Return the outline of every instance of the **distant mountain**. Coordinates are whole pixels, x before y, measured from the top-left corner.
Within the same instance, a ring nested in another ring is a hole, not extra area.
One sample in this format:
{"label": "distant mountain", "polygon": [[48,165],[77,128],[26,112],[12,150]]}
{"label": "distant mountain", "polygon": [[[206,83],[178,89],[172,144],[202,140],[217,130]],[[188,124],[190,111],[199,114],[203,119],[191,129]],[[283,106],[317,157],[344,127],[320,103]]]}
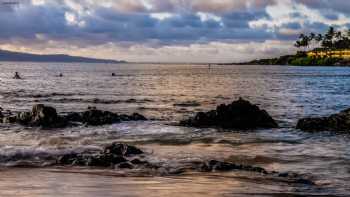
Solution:
{"label": "distant mountain", "polygon": [[84,57],[72,56],[61,54],[45,55],[41,55],[25,53],[15,52],[3,50],[0,50],[0,61],[6,61],[13,62],[11,61],[26,62],[55,62],[72,63],[76,62],[89,63],[124,63],[124,61],[110,60],[102,59],[88,58]]}

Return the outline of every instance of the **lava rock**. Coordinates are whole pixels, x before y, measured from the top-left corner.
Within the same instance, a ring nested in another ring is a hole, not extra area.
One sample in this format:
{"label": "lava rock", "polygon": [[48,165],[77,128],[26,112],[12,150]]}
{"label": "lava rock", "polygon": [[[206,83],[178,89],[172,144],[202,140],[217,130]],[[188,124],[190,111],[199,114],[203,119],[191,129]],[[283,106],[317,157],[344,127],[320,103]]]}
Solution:
{"label": "lava rock", "polygon": [[93,126],[100,126],[102,125],[118,123],[122,121],[143,121],[147,120],[143,115],[136,113],[130,115],[119,115],[116,113],[105,111],[98,110],[95,108],[90,108],[84,112],[72,112],[65,115],[58,115],[58,114],[55,108],[41,104],[36,104],[38,105],[34,105],[31,112],[21,112],[14,116],[9,113],[5,115],[0,111],[0,122],[5,123],[16,123],[21,124],[27,126],[39,127],[50,128],[60,128],[68,126],[74,126],[83,124]]}
{"label": "lava rock", "polygon": [[265,174],[269,174],[268,173],[264,168],[246,165],[240,165],[232,163],[219,161],[215,160],[211,160],[203,165],[202,166],[202,170],[207,171],[224,171],[241,170],[245,171],[256,172]]}
{"label": "lava rock", "polygon": [[149,162],[138,161],[135,158],[129,163],[128,157],[140,154],[143,154],[143,151],[133,146],[128,145],[124,144],[113,143],[113,144],[106,146],[102,151],[95,153],[79,153],[81,154],[73,153],[67,154],[59,157],[56,162],[59,165],[69,165],[99,167],[112,167],[117,165],[118,168],[135,168],[132,164],[137,165],[145,165]]}
{"label": "lava rock", "polygon": [[329,117],[309,118],[304,118],[299,120],[297,124],[296,128],[305,131],[330,131],[349,132],[350,130],[350,108],[349,108],[337,114],[330,115]]}
{"label": "lava rock", "polygon": [[72,112],[68,114],[65,116],[65,119],[70,122],[83,122],[83,118],[81,113],[76,112]]}
{"label": "lava rock", "polygon": [[16,116],[6,116],[8,117],[3,117],[2,122],[5,124],[10,124],[15,123],[17,119]]}
{"label": "lava rock", "polygon": [[36,104],[38,105],[34,105],[31,112],[21,112],[17,114],[16,118],[16,122],[27,126],[38,126],[52,128],[63,127],[67,125],[67,122],[59,116],[58,115],[55,108],[41,104]]}
{"label": "lava rock", "polygon": [[128,160],[123,157],[111,154],[97,154],[99,155],[94,155],[87,158],[86,161],[86,166],[93,166],[106,167],[113,166],[116,164],[122,163],[127,161]]}
{"label": "lava rock", "polygon": [[228,105],[223,104],[219,106],[214,110],[207,112],[201,112],[197,113],[194,117],[180,122],[180,125],[186,126],[199,127],[216,127],[227,128],[244,129],[267,128],[276,128],[279,126],[274,119],[264,110],[262,110],[256,105],[251,104],[250,102],[240,98],[239,100],[235,101]]}
{"label": "lava rock", "polygon": [[97,126],[101,125],[117,123],[121,121],[118,115],[118,114],[113,113],[111,112],[98,110],[96,109],[92,109],[83,113],[82,116],[83,123],[85,123],[88,125]]}
{"label": "lava rock", "polygon": [[133,165],[128,162],[125,162],[118,164],[116,167],[123,169],[132,169],[135,167]]}
{"label": "lava rock", "polygon": [[148,119],[142,115],[137,113],[133,113],[130,117],[131,120],[134,121],[145,121]]}
{"label": "lava rock", "polygon": [[104,154],[112,154],[122,156],[129,156],[143,154],[144,152],[137,148],[137,147],[125,144],[115,143],[112,144],[107,146],[106,146],[103,151]]}

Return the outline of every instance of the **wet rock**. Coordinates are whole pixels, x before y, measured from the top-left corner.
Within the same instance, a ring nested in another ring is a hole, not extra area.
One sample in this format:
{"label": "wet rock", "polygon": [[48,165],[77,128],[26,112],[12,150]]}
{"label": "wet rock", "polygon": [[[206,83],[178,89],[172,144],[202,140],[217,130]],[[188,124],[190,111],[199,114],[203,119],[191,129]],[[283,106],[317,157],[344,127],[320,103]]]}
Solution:
{"label": "wet rock", "polygon": [[206,163],[202,166],[202,170],[207,171],[224,171],[241,170],[245,171],[256,172],[265,174],[269,174],[268,173],[264,168],[246,165],[242,165],[226,162],[219,161],[215,160],[210,160],[210,161]]}
{"label": "wet rock", "polygon": [[58,114],[55,108],[41,104],[36,104],[38,105],[34,105],[31,112],[21,112],[14,116],[12,116],[10,112],[6,115],[0,113],[0,119],[4,123],[18,123],[27,126],[38,126],[48,128],[59,128],[69,126],[74,126],[82,124],[94,126],[99,126],[109,124],[118,123],[122,121],[143,121],[148,120],[140,114],[136,113],[129,115],[119,115],[116,113],[105,111],[98,110],[95,108],[90,108],[84,112],[72,112],[65,115],[58,115]]}
{"label": "wet rock", "polygon": [[32,119],[32,114],[29,112],[21,112],[19,113],[18,113],[16,117],[16,121],[22,124],[28,124]]}
{"label": "wet rock", "polygon": [[133,165],[128,162],[123,162],[125,163],[121,163],[116,166],[117,167],[123,169],[132,169],[135,167]]}
{"label": "wet rock", "polygon": [[185,102],[179,103],[175,103],[174,106],[183,107],[197,107],[202,105],[198,102],[196,101],[187,101]]}
{"label": "wet rock", "polygon": [[65,116],[65,118],[66,120],[72,122],[83,122],[83,118],[81,113],[73,112],[70,113]]}
{"label": "wet rock", "polygon": [[124,157],[111,154],[97,154],[99,155],[94,155],[87,158],[86,161],[85,165],[88,166],[93,166],[106,167],[113,166],[116,164],[122,163],[127,161]]}
{"label": "wet rock", "polygon": [[113,144],[106,146],[103,151],[104,154],[112,154],[122,156],[129,156],[143,154],[143,151],[142,151],[134,146],[128,145],[127,144],[113,143]]}
{"label": "wet rock", "polygon": [[296,128],[305,131],[342,131],[347,132],[345,131],[350,131],[350,109],[346,109],[348,110],[341,111],[340,113],[331,115],[332,116],[326,117],[312,118],[308,118],[300,119],[297,124]]}
{"label": "wet rock", "polygon": [[58,157],[57,162],[58,164],[65,165],[71,165],[75,163],[78,158],[78,154],[72,153],[68,154],[66,154],[62,156]]}
{"label": "wet rock", "polygon": [[31,112],[21,112],[17,114],[16,118],[16,122],[20,124],[31,126],[52,127],[62,127],[66,125],[67,123],[60,117],[58,115],[55,108],[41,104],[36,104],[38,105],[34,105]]}
{"label": "wet rock", "polygon": [[120,122],[120,118],[119,118],[118,114],[113,113],[111,112],[98,110],[96,109],[92,109],[88,111],[87,111],[82,114],[82,119],[84,124],[85,123],[88,125],[98,126],[100,125],[111,124]]}
{"label": "wet rock", "polygon": [[137,165],[146,164],[150,164],[146,161],[144,161],[136,158],[136,159],[131,160],[130,163],[133,164]]}
{"label": "wet rock", "polygon": [[2,122],[5,124],[9,124],[17,122],[16,121],[16,116],[6,116],[8,117],[4,117],[2,120]]}
{"label": "wet rock", "polygon": [[275,128],[279,126],[274,119],[264,110],[262,110],[256,105],[251,104],[250,102],[240,98],[239,100],[235,101],[228,105],[222,104],[216,108],[218,109],[207,112],[201,112],[197,113],[194,117],[180,122],[180,124],[184,126],[203,127],[213,127],[230,128],[243,129],[266,128]]}
{"label": "wet rock", "polygon": [[136,155],[143,154],[143,151],[133,146],[128,145],[124,144],[113,143],[113,144],[106,146],[101,152],[93,153],[82,153],[80,154],[72,153],[61,156],[58,158],[56,163],[59,165],[72,165],[81,166],[104,167],[112,167],[116,165],[119,168],[133,168],[133,165],[145,165],[149,163],[139,160],[138,162],[135,158],[129,162],[128,157]]}
{"label": "wet rock", "polygon": [[148,119],[142,115],[137,113],[133,113],[130,117],[131,120],[134,121],[145,121]]}

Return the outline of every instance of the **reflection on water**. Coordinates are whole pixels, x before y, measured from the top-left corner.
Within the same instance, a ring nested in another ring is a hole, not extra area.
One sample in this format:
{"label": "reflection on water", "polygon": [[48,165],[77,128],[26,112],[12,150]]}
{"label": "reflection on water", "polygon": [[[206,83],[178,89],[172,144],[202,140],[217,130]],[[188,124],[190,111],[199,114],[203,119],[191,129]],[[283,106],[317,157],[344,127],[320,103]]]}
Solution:
{"label": "reflection on water", "polygon": [[[92,105],[102,109],[123,113],[140,112],[154,120],[145,122],[131,122],[99,127],[78,127],[45,131],[38,129],[16,126],[0,125],[0,163],[3,167],[0,171],[0,196],[146,196],[244,196],[286,196],[301,195],[346,196],[350,191],[350,148],[349,144],[350,136],[330,133],[306,133],[293,129],[298,118],[313,115],[327,115],[350,106],[348,95],[350,91],[350,68],[302,67],[270,66],[216,66],[209,70],[206,65],[140,65],[124,64],[120,65],[98,64],[56,64],[8,63],[2,65],[0,76],[0,100],[2,108],[17,111],[27,110],[35,103],[46,103],[57,108],[59,112],[81,111]],[[142,174],[128,171],[113,170],[45,168],[35,168],[21,169],[9,167],[18,164],[36,166],[44,166],[49,163],[51,156],[72,152],[81,152],[85,150],[99,150],[103,145],[114,141],[125,142],[137,145],[146,151],[148,159],[174,169],[198,160],[218,159],[241,164],[260,166],[272,171],[291,171],[310,176],[316,182],[316,186],[310,186],[290,184],[252,173],[237,172],[227,173],[189,173],[172,177],[149,173]],[[221,103],[227,103],[241,96],[245,97],[268,111],[284,128],[278,129],[251,131],[222,131],[214,129],[201,129],[177,127],[169,123],[179,120],[197,111],[210,109]],[[12,76],[15,71],[19,71],[24,80],[12,80]],[[59,73],[64,73],[64,78],[55,77]],[[117,77],[109,77],[112,72],[116,73]]]}

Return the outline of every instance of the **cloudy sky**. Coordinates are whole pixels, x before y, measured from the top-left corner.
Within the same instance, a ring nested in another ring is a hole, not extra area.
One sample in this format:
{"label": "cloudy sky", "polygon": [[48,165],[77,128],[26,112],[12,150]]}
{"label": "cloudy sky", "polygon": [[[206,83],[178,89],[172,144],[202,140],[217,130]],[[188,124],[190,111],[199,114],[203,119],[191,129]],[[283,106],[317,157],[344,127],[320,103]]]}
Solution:
{"label": "cloudy sky", "polygon": [[350,27],[350,1],[346,0],[16,0],[20,3],[16,5],[9,5],[15,0],[0,0],[0,49],[37,53],[63,53],[90,57],[114,59],[121,59],[129,61],[174,62],[234,62],[266,57],[271,57],[294,52],[293,43],[299,33],[312,31],[323,32],[331,25],[340,28]]}

